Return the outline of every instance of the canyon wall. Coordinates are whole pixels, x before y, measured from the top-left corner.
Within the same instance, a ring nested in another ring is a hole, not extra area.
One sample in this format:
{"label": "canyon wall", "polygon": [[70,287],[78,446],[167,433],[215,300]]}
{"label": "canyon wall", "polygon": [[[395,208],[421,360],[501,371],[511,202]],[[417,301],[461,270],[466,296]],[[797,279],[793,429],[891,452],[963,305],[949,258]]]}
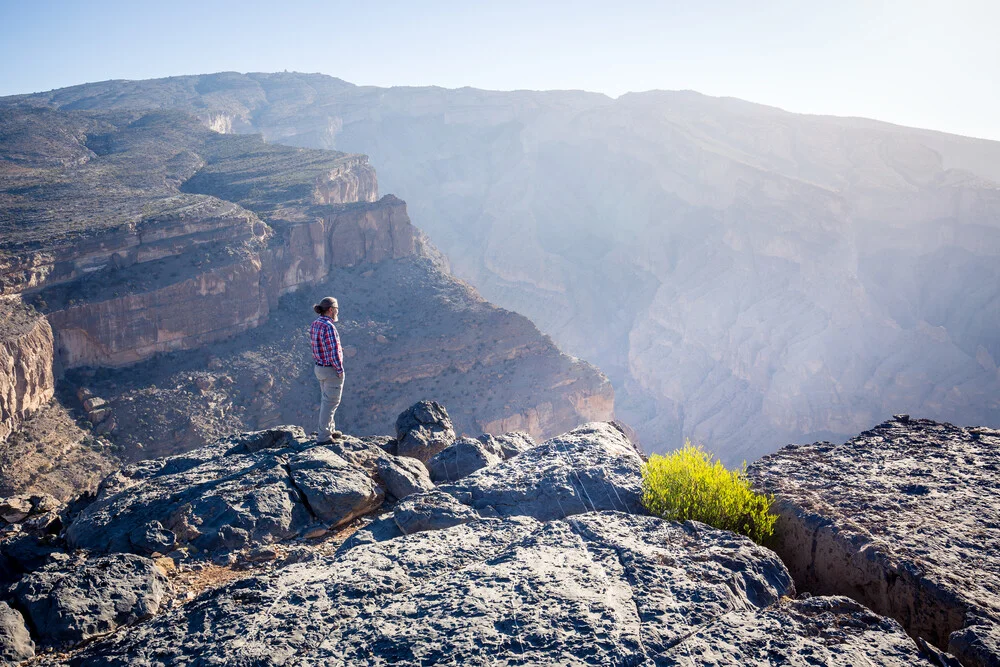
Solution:
{"label": "canyon wall", "polygon": [[53,371],[54,352],[52,331],[47,321],[14,299],[0,299],[0,320],[4,323],[0,330],[0,443],[4,440],[30,416],[42,407],[53,397],[55,385]]}
{"label": "canyon wall", "polygon": [[[1,283],[11,303],[25,300],[46,316],[37,320],[48,334],[46,401],[52,397],[53,367],[64,373],[83,409],[77,420],[100,438],[113,438],[119,454],[131,458],[184,451],[235,429],[315,420],[315,382],[306,332],[317,293],[338,295],[349,318],[341,324],[350,366],[358,371],[340,414],[354,432],[382,432],[401,409],[427,394],[455,405],[456,425],[469,432],[514,425],[543,438],[590,419],[613,419],[614,395],[607,378],[589,364],[566,357],[525,318],[493,306],[450,274],[440,255],[410,220],[404,202],[390,194],[379,199],[376,175],[364,156],[268,145],[256,137],[222,137],[177,114],[136,114],[121,118],[46,112],[19,114],[0,110],[1,148],[22,157],[22,164],[0,166],[11,187],[0,201],[0,223],[7,231],[0,246]],[[12,351],[3,416],[13,427],[38,400],[37,382],[18,379],[26,355]],[[40,145],[71,127],[78,142],[41,154],[24,154],[11,147]],[[37,347],[33,329],[7,331],[17,350]],[[17,480],[39,479],[38,470],[23,470]]]}
{"label": "canyon wall", "polygon": [[367,153],[378,168],[383,186],[402,197],[458,275],[494,302],[526,315],[568,352],[602,366],[617,387],[619,415],[634,425],[650,450],[668,449],[690,436],[738,464],[791,441],[846,437],[894,413],[909,412],[951,422],[1000,424],[1000,272],[1000,144],[862,119],[799,115],[734,99],[708,97],[689,91],[653,91],[614,98],[576,91],[498,92],[469,89],[359,87],[322,75],[229,73],[134,82],[107,82],[0,101],[4,104],[121,109],[143,106],[184,109],[230,133],[259,132],[273,142]]}

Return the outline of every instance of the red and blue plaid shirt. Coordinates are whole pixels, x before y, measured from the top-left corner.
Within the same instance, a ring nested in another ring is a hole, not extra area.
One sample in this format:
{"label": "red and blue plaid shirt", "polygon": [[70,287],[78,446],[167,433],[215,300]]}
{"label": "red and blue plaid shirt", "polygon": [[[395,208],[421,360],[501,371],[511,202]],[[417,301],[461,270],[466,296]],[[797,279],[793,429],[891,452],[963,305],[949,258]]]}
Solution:
{"label": "red and blue plaid shirt", "polygon": [[314,321],[310,328],[310,334],[313,356],[317,365],[333,367],[339,375],[343,373],[343,358],[339,335],[332,319],[322,315]]}

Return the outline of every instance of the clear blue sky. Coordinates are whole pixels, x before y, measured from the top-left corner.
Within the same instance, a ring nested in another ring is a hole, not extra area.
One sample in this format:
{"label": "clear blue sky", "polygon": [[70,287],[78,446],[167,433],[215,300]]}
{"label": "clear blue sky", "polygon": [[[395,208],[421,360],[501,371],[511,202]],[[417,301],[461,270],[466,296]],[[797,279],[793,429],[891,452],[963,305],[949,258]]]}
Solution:
{"label": "clear blue sky", "polygon": [[893,122],[1000,140],[1000,3],[995,0],[791,0],[602,2],[523,2],[519,0],[435,2],[225,2],[177,0],[166,2],[0,0],[0,96],[109,79],[136,79],[231,70],[323,72],[358,84],[466,86],[493,89],[582,89],[612,94],[653,89],[693,89],[707,94],[733,96],[798,112],[865,116]]}

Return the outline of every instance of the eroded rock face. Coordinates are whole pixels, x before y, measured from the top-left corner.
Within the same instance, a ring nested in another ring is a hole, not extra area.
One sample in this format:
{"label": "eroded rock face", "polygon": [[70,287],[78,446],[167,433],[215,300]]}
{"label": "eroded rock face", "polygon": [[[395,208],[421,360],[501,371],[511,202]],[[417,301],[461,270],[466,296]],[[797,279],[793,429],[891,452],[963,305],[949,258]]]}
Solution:
{"label": "eroded rock face", "polygon": [[71,564],[59,561],[25,576],[11,591],[13,597],[29,619],[43,647],[68,647],[150,617],[156,613],[169,588],[166,578],[152,560],[131,554],[115,554],[79,561]]}
{"label": "eroded rock face", "polygon": [[[63,497],[81,489],[71,465],[102,473],[119,462],[94,461],[113,454],[127,461],[186,452],[233,433],[315,420],[315,387],[306,331],[317,293],[341,296],[343,335],[352,379],[341,413],[348,433],[383,433],[393,418],[419,398],[435,395],[453,407],[453,428],[470,433],[524,428],[541,439],[585,421],[613,418],[614,394],[608,379],[591,365],[564,355],[524,317],[489,305],[469,286],[452,277],[442,256],[411,222],[404,202],[390,194],[379,198],[375,172],[365,156],[290,147],[252,137],[224,137],[207,130],[193,117],[167,110],[101,114],[30,108],[0,110],[0,218],[11,221],[0,239],[0,294],[31,300],[54,329],[46,358],[67,371],[66,383],[93,389],[106,405],[86,404],[85,432],[72,442],[0,452],[0,493],[34,491],[32,480],[46,480],[39,488]],[[12,405],[36,389],[0,362],[0,436],[32,406]],[[228,112],[205,120],[225,130]],[[72,448],[83,455],[61,456]],[[73,400],[59,407],[78,409]]]}
{"label": "eroded rock face", "polygon": [[[991,423],[1000,391],[997,294],[1000,151],[996,143],[863,120],[793,114],[764,106],[685,91],[653,91],[610,98],[580,91],[497,92],[463,89],[358,87],[333,78],[292,74],[220,75],[88,85],[30,96],[31,104],[119,108],[151,103],[185,109],[213,126],[263,134],[270,142],[366,152],[378,168],[382,187],[405,198],[461,276],[494,302],[527,315],[570,353],[594,362],[610,375],[621,398],[618,412],[636,426],[645,441],[669,449],[691,436],[736,464],[819,432],[854,434],[903,406],[958,423]],[[494,421],[497,433],[545,422],[545,405]]]}
{"label": "eroded rock face", "polygon": [[[686,664],[687,656],[700,653],[724,665],[743,657],[793,662],[806,654],[831,657],[829,664],[847,664],[863,655],[875,664],[907,666],[922,662],[915,646],[897,625],[841,601],[779,603],[781,596],[793,592],[790,576],[775,555],[745,539],[691,523],[684,525],[606,511],[543,524],[531,518],[489,519],[359,547],[343,555],[293,565],[268,577],[233,583],[133,630],[90,645],[73,664],[146,665],[194,660],[273,664],[316,661],[331,664]],[[724,646],[706,645],[710,636],[725,637]],[[772,637],[758,629],[766,623]]]}
{"label": "eroded rock face", "polygon": [[900,416],[839,445],[821,443],[805,446],[789,446],[753,464],[748,471],[758,487],[777,496],[779,550],[802,591],[848,595],[880,613],[897,618],[909,632],[955,654],[965,665],[996,665],[1000,659],[996,649],[1000,619],[1000,562],[993,556],[1000,552],[1000,432],[988,428],[963,428]]}
{"label": "eroded rock face", "polygon": [[16,300],[0,299],[0,378],[0,443],[4,440],[32,414],[36,412],[53,397],[55,385],[53,373],[54,350],[52,329],[45,319]]}
{"label": "eroded rock face", "polygon": [[0,601],[0,665],[13,665],[33,657],[35,653],[34,644],[25,625],[24,619],[20,613],[10,607],[7,603]]}

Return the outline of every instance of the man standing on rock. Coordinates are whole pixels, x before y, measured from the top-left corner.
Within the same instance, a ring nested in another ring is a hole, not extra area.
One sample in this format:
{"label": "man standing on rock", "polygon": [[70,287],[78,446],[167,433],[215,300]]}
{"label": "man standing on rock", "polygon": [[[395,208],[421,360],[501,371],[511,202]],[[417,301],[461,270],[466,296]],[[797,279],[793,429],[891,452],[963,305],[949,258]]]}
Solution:
{"label": "man standing on rock", "polygon": [[338,320],[338,301],[332,297],[326,297],[314,306],[314,311],[320,315],[311,325],[310,334],[313,355],[315,362],[314,372],[320,384],[321,392],[321,400],[317,440],[321,444],[342,436],[341,432],[335,430],[335,413],[341,401],[344,380],[343,355],[339,335],[334,323]]}

